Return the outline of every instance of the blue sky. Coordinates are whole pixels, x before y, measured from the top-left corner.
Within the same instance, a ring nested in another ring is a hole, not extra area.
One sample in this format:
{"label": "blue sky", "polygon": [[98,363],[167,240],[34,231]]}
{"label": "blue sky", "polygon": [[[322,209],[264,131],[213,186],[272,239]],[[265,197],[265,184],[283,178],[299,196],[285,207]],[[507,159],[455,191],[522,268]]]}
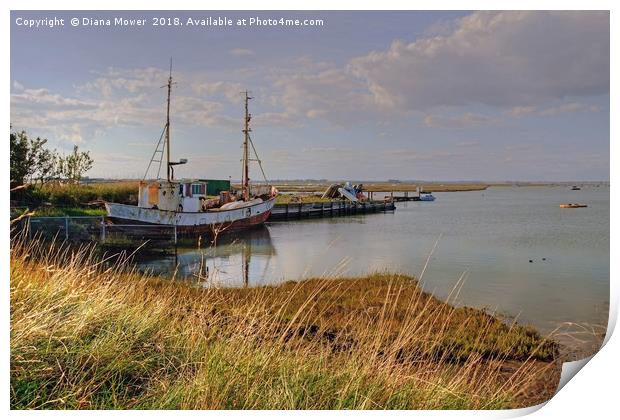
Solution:
{"label": "blue sky", "polygon": [[[91,152],[96,164],[88,175],[96,177],[142,177],[165,120],[165,89],[169,57],[173,59],[172,127],[173,156],[189,158],[190,163],[176,172],[180,176],[239,179],[240,173],[242,107],[241,90],[252,90],[253,137],[268,176],[275,179],[322,178],[364,180],[392,179],[522,181],[609,180],[609,16],[608,12],[90,12],[15,12],[11,12],[11,120],[13,128],[48,138],[52,147],[68,152],[74,143]],[[154,16],[187,18],[226,17],[235,20],[249,17],[323,19],[323,27],[152,27],[151,20]],[[72,17],[108,19],[112,17],[147,18],[147,27],[69,26]],[[29,28],[17,25],[17,18],[38,19],[47,17],[65,18],[65,25],[52,28]]]}

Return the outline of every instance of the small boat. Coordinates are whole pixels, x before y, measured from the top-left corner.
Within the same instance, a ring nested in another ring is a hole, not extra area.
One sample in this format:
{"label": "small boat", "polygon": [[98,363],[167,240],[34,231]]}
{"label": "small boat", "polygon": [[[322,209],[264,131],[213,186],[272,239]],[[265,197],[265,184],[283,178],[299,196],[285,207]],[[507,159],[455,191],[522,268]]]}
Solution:
{"label": "small boat", "polygon": [[580,190],[581,190],[581,188],[577,186],[572,186],[571,190],[575,191]]}
{"label": "small boat", "polygon": [[[249,185],[249,160],[258,161],[264,176],[261,162],[258,158],[250,160],[250,147],[256,152],[249,134],[251,130],[249,126],[251,116],[248,112],[248,102],[250,98],[245,91],[245,116],[244,129],[242,182],[240,191],[221,191],[219,197],[207,197],[207,181],[198,179],[174,179],[174,166],[187,163],[187,159],[181,159],[176,162],[170,161],[170,95],[172,83],[171,71],[167,85],[168,90],[166,122],[161,136],[151,159],[144,178],[139,184],[138,197],[138,205],[129,205],[109,202],[105,202],[108,218],[111,223],[130,225],[140,224],[160,226],[175,226],[179,233],[185,235],[214,234],[226,231],[248,228],[263,224],[269,216],[274,206],[278,192],[276,188],[268,184],[265,177],[265,185]],[[159,165],[160,170],[165,155],[167,179],[159,179],[159,171],[156,180],[146,180],[152,164]]]}
{"label": "small boat", "polygon": [[420,194],[419,201],[434,201],[435,199],[431,192],[425,192]]}
{"label": "small boat", "polygon": [[572,203],[569,203],[565,204],[560,204],[560,208],[584,208],[588,207],[587,205],[583,204]]}

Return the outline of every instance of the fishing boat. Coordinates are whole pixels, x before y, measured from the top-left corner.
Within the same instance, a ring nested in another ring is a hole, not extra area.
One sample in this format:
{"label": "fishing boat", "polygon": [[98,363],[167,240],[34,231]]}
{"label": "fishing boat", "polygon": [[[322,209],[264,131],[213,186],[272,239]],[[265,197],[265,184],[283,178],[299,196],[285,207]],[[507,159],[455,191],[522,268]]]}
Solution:
{"label": "fishing boat", "polygon": [[[248,110],[249,92],[245,91],[245,120],[242,132],[244,133],[243,148],[242,182],[240,191],[221,191],[218,197],[207,197],[208,181],[199,179],[174,179],[174,166],[187,164],[187,158],[171,162],[170,123],[170,97],[172,84],[172,65],[167,85],[167,108],[165,125],[144,177],[139,185],[137,206],[109,202],[105,203],[109,221],[118,224],[142,224],[168,226],[175,226],[178,233],[187,235],[217,233],[234,230],[244,229],[263,224],[269,216],[273,208],[278,192],[276,188],[268,184],[259,158],[250,136],[250,125],[251,115]],[[250,185],[249,160],[258,162],[265,181],[262,185]],[[152,166],[159,163],[157,179],[147,181],[147,176]],[[159,175],[165,156],[167,179],[160,179]],[[250,159],[250,146],[254,152],[255,158]]]}
{"label": "fishing boat", "polygon": [[583,204],[571,203],[567,203],[569,204],[560,204],[560,208],[584,208],[588,207],[587,205]]}

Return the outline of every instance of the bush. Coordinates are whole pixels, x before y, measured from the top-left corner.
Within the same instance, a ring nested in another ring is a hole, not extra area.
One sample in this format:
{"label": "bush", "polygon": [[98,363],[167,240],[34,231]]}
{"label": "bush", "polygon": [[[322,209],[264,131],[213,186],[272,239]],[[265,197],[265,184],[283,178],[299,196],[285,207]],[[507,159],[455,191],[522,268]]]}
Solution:
{"label": "bush", "polygon": [[62,207],[73,207],[78,205],[79,201],[77,197],[69,191],[58,190],[53,192],[49,195],[49,200],[52,205]]}

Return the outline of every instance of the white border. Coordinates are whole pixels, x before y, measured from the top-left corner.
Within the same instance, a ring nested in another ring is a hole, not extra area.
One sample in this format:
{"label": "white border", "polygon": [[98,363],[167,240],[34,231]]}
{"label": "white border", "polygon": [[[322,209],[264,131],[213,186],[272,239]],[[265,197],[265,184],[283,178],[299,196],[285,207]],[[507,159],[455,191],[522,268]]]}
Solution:
{"label": "white border", "polygon": [[[60,0],[54,1],[34,0],[27,3],[14,0],[4,1],[4,22],[2,42],[3,57],[10,57],[10,10],[175,10],[381,10],[399,10],[403,9],[422,10],[584,10],[592,9],[611,10],[611,74],[618,74],[616,47],[619,21],[616,2],[608,0],[595,0],[585,1],[567,0],[559,2],[537,0],[503,1],[479,0],[475,1],[437,0],[426,2],[406,3],[393,0],[384,0],[380,2],[364,0],[351,3],[320,0],[311,1],[305,0],[295,2],[270,0],[255,3],[247,0],[230,0],[216,4],[203,4],[186,0],[159,3],[143,0],[117,0],[81,2],[76,0]],[[619,338],[607,335],[608,341],[602,350],[592,358],[575,379],[569,381],[561,391],[543,407],[531,414],[531,418],[541,419],[554,418],[606,418],[617,411],[616,405],[619,369],[616,354],[620,354]],[[514,417],[529,413],[535,409],[509,411],[427,412],[337,412],[177,412],[175,416],[246,417],[270,418],[274,415],[299,418],[326,418],[336,414],[343,417],[372,418],[379,416],[429,418],[462,418],[469,419]],[[2,345],[1,349],[3,374],[0,391],[5,412],[9,411],[9,267],[8,223],[4,223],[0,235],[2,239],[0,253],[2,267],[6,277],[3,290],[2,329]],[[618,297],[617,268],[612,259],[610,269],[611,283],[610,306],[610,327],[615,326],[618,310]],[[2,103],[4,126],[8,127],[10,123],[9,99],[10,91],[10,68],[6,65],[1,69],[4,82],[1,87],[4,99]],[[87,414],[98,417],[127,416],[147,418],[164,418],[172,413],[164,412],[93,412]],[[611,207],[618,203],[615,184],[618,180],[617,159],[617,146],[611,141]],[[1,198],[4,211],[8,213],[8,146],[5,146],[5,155],[1,163],[4,174]],[[65,416],[69,417],[85,415],[78,412],[9,412],[14,417]],[[613,112],[617,109],[618,93],[617,85],[611,81],[611,126],[610,137],[615,138],[618,131]],[[614,256],[617,248],[614,234],[617,230],[617,225],[612,217],[610,254]]]}

